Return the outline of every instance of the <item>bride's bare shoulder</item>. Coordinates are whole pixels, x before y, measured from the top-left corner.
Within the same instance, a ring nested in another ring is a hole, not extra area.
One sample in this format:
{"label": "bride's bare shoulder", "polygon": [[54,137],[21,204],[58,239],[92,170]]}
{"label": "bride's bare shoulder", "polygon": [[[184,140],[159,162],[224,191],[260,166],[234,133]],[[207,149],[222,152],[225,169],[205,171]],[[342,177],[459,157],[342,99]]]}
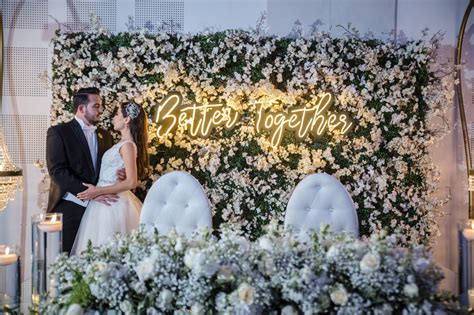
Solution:
{"label": "bride's bare shoulder", "polygon": [[128,140],[124,141],[121,141],[117,144],[120,145],[120,149],[119,150],[122,155],[125,154],[129,153],[128,152],[132,153],[136,153],[136,145],[133,141]]}

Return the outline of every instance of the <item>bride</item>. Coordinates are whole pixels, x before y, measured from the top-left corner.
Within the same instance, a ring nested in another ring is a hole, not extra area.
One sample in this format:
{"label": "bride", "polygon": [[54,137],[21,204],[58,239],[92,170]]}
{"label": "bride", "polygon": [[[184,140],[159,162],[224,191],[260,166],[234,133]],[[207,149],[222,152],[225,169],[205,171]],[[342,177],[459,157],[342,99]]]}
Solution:
{"label": "bride", "polygon": [[[115,115],[112,121],[114,129],[121,133],[121,140],[107,151],[103,157],[97,186],[84,183],[87,189],[76,196],[83,200],[90,200],[83,217],[73,247],[71,254],[76,255],[86,249],[89,239],[94,246],[103,244],[115,233],[127,234],[138,226],[142,204],[130,190],[137,186],[138,178],[143,178],[147,173],[149,162],[147,150],[147,133],[146,116],[143,109],[135,103],[125,103],[117,106]],[[92,200],[97,196],[107,194],[118,194],[119,200],[111,206]],[[117,177],[117,170],[125,168],[126,180],[119,181]]]}

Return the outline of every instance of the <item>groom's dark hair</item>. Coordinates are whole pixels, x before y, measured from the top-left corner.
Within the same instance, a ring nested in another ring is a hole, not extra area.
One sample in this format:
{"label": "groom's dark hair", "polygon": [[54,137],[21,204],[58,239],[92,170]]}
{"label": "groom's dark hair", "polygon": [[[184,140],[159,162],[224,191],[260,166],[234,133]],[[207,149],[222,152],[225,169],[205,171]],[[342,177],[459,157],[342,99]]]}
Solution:
{"label": "groom's dark hair", "polygon": [[91,94],[100,95],[100,91],[98,88],[94,87],[90,87],[86,88],[83,88],[79,90],[74,94],[73,99],[74,113],[76,113],[80,105],[87,105],[89,101],[89,95]]}

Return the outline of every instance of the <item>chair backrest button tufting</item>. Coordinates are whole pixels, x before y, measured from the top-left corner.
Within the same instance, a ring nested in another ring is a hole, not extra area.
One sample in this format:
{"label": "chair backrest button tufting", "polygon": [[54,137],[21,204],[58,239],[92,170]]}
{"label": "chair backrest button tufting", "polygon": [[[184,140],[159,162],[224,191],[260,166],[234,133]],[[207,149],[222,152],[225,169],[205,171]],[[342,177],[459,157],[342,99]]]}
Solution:
{"label": "chair backrest button tufting", "polygon": [[[152,185],[144,201],[140,218],[140,223],[152,228],[155,223],[160,234],[167,235],[170,229],[174,228],[179,234],[183,233],[189,237],[195,229],[207,227],[212,229],[212,216],[209,201],[200,183],[191,175],[182,171],[173,171],[162,176]],[[166,199],[160,202],[165,197]]]}
{"label": "chair backrest button tufting", "polygon": [[352,234],[358,237],[359,229],[357,214],[352,199],[343,185],[334,177],[325,173],[308,175],[295,188],[288,203],[285,216],[285,226],[292,226],[294,230],[299,232],[303,241],[309,240],[308,232],[311,230],[318,232],[322,223],[329,224],[331,229],[336,232],[343,230]]}

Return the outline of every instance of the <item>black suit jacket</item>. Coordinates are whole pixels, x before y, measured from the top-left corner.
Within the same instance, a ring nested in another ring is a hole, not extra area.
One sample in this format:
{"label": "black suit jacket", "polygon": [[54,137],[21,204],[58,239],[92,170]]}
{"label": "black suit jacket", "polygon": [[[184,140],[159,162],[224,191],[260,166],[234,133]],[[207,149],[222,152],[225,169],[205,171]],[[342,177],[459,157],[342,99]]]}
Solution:
{"label": "black suit jacket", "polygon": [[46,157],[48,171],[51,179],[48,203],[48,212],[54,212],[54,209],[68,191],[74,195],[86,189],[82,183],[87,183],[96,184],[98,180],[103,153],[113,145],[113,140],[110,134],[104,130],[97,128],[98,155],[97,158],[97,168],[95,171],[86,138],[79,123],[74,118],[71,121],[48,128],[47,134]]}

